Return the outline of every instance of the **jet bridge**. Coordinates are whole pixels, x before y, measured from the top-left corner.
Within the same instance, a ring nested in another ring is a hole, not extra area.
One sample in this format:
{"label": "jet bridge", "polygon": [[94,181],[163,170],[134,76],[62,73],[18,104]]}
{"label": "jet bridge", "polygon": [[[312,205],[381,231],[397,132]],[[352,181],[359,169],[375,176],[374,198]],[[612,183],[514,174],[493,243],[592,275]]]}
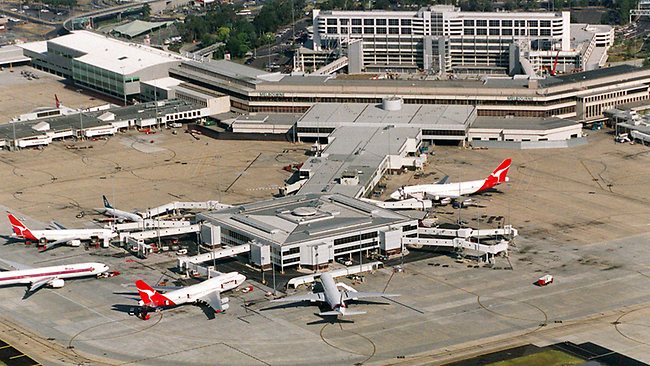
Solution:
{"label": "jet bridge", "polygon": [[502,253],[506,255],[509,247],[509,242],[506,238],[513,238],[518,235],[518,231],[510,225],[507,225],[502,228],[496,229],[484,229],[460,228],[456,229],[437,227],[431,228],[419,227],[417,231],[417,237],[412,238],[402,237],[402,245],[423,246],[433,246],[453,249],[470,250],[486,256],[486,261],[490,263],[490,258]]}
{"label": "jet bridge", "polygon": [[221,249],[198,255],[189,257],[179,257],[177,260],[177,267],[181,272],[195,267],[191,265],[198,265],[202,263],[236,255],[238,254],[250,252],[250,244],[239,245],[230,247],[226,247]]}
{"label": "jet bridge", "polygon": [[120,242],[125,242],[127,238],[131,238],[135,240],[141,239],[142,240],[151,239],[160,237],[177,236],[191,233],[195,233],[200,231],[201,226],[202,225],[198,224],[188,226],[165,228],[159,228],[152,230],[141,231],[135,232],[119,232]]}
{"label": "jet bridge", "polygon": [[176,213],[180,210],[218,210],[231,207],[233,206],[225,204],[215,201],[193,202],[183,202],[175,201],[155,208],[150,209],[144,212],[144,217],[151,218],[162,215],[167,214],[171,214]]}

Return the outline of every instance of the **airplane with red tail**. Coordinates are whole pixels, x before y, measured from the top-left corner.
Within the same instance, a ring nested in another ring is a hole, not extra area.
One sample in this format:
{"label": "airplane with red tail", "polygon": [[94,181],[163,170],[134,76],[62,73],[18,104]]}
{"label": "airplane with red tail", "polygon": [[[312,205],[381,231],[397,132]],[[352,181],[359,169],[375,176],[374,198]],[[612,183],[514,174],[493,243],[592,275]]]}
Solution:
{"label": "airplane with red tail", "polygon": [[447,176],[437,183],[401,187],[390,195],[391,199],[402,200],[410,198],[416,198],[420,200],[427,199],[433,199],[436,201],[443,199],[451,199],[484,191],[510,180],[507,176],[512,160],[509,158],[503,161],[487,178],[480,180],[469,181],[454,183],[447,183]]}
{"label": "airplane with red tail", "polygon": [[236,288],[246,280],[245,276],[237,272],[230,272],[209,279],[197,284],[176,289],[168,292],[162,293],[157,291],[142,280],[136,281],[136,286],[141,299],[139,302],[141,308],[139,316],[144,320],[150,319],[148,312],[152,310],[157,311],[163,308],[173,307],[188,303],[208,307],[215,313],[220,313],[228,309],[228,298],[219,296],[223,292],[228,291]]}
{"label": "airplane with red tail", "polygon": [[60,244],[66,244],[72,246],[80,246],[82,241],[103,241],[106,243],[118,235],[113,230],[107,229],[67,229],[59,224],[54,223],[56,227],[55,229],[37,230],[31,230],[17,218],[12,214],[7,214],[13,230],[14,236],[26,240],[38,242],[44,251]]}

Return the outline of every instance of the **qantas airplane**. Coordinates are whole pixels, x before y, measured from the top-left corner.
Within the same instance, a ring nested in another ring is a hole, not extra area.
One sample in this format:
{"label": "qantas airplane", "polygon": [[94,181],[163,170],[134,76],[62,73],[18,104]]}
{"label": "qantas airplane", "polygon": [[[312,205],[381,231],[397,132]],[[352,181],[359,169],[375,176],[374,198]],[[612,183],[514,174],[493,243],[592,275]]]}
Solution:
{"label": "qantas airplane", "polygon": [[26,284],[29,285],[27,293],[31,293],[46,285],[56,289],[64,286],[64,279],[91,276],[99,276],[105,273],[109,270],[108,266],[104,264],[95,262],[71,264],[34,268],[22,264],[1,260],[4,262],[14,269],[14,270],[0,272],[0,285]]}
{"label": "qantas airplane", "polygon": [[389,294],[378,292],[359,292],[347,289],[342,291],[338,289],[339,284],[335,283],[334,279],[330,273],[321,273],[320,280],[324,292],[310,293],[302,295],[291,296],[273,300],[270,302],[296,302],[300,301],[321,302],[326,302],[329,306],[331,311],[322,312],[318,315],[325,316],[334,316],[357,315],[364,314],[367,312],[361,311],[348,310],[345,301],[350,300],[356,300],[362,298],[395,297],[401,295],[395,294]]}
{"label": "qantas airplane", "polygon": [[482,180],[468,181],[456,183],[447,183],[445,178],[440,182],[433,184],[427,184],[401,187],[390,195],[391,199],[400,200],[411,198],[424,199],[428,197],[432,198],[436,200],[456,198],[484,191],[509,180],[507,176],[508,171],[511,165],[511,159],[509,158],[503,161],[488,177]]}
{"label": "qantas airplane", "polygon": [[113,208],[107,199],[105,195],[103,195],[104,208],[98,209],[98,211],[102,212],[104,215],[114,217],[117,221],[122,222],[126,220],[127,221],[139,222],[143,221],[143,217],[135,213],[128,212]]}
{"label": "qantas airplane", "polygon": [[118,235],[110,229],[67,229],[57,224],[57,229],[35,230],[31,230],[12,214],[7,214],[13,229],[15,237],[37,241],[41,245],[43,251],[61,244],[67,244],[71,246],[80,246],[82,240],[99,240],[108,241]]}
{"label": "qantas airplane", "polygon": [[228,298],[221,298],[220,294],[222,292],[234,289],[240,285],[246,280],[245,276],[237,272],[230,272],[212,278],[191,286],[184,287],[161,294],[143,281],[139,280],[135,283],[141,299],[139,302],[141,309],[139,316],[144,320],[149,320],[148,310],[152,310],[156,311],[161,308],[172,307],[188,303],[206,306],[212,309],[215,313],[219,313],[228,309]]}

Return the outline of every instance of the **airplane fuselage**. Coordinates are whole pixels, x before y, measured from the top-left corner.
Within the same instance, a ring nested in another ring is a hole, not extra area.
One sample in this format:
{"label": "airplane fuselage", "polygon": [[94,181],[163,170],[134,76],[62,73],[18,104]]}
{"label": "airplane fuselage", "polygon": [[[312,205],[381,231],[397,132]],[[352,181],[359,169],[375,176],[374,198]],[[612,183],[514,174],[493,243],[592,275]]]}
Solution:
{"label": "airplane fuselage", "polygon": [[335,310],[342,306],[344,307],[345,305],[341,300],[341,294],[331,274],[327,273],[322,273],[320,279],[323,288],[324,296],[326,301],[332,310]]}
{"label": "airplane fuselage", "polygon": [[83,263],[45,267],[29,269],[9,271],[0,272],[0,285],[25,284],[30,284],[44,278],[56,278],[61,279],[72,278],[96,275],[103,273],[109,270],[108,266],[101,263],[90,262],[88,263]]}
{"label": "airplane fuselage", "polygon": [[53,229],[51,230],[29,230],[34,237],[29,237],[28,235],[22,236],[26,239],[37,240],[45,239],[48,241],[55,241],[70,238],[70,240],[90,240],[94,238],[111,238],[115,236],[114,232],[108,229]]}
{"label": "airplane fuselage", "polygon": [[[164,293],[164,297],[171,302],[163,306],[170,306],[179,305],[187,303],[194,303],[200,298],[212,292],[223,292],[234,289],[243,283],[246,278],[245,276],[236,272],[230,272],[207,280],[200,283]],[[140,301],[140,306],[144,305],[144,301]]]}
{"label": "airplane fuselage", "polygon": [[135,222],[139,222],[143,221],[143,218],[139,215],[132,213],[120,210],[113,208],[104,208],[104,214],[107,216],[111,216],[116,218]]}
{"label": "airplane fuselage", "polygon": [[[431,197],[434,198],[454,198],[475,193],[479,191],[485,184],[485,179],[480,180],[470,181],[465,182],[441,184],[427,184],[402,187],[403,194],[409,196],[423,195],[423,198]],[[399,197],[391,197],[392,198],[399,199]]]}

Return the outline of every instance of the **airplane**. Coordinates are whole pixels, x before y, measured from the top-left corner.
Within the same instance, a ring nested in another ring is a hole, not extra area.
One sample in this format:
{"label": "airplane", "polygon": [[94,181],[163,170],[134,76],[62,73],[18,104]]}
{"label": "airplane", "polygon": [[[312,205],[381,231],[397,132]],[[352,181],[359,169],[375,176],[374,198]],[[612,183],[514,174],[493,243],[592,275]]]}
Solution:
{"label": "airplane", "polygon": [[390,195],[390,199],[401,200],[409,198],[425,199],[427,197],[433,198],[437,201],[444,200],[448,204],[451,199],[484,191],[509,180],[507,176],[508,171],[511,165],[511,159],[509,158],[503,161],[488,177],[482,180],[478,180],[455,183],[447,183],[447,177],[435,184],[427,184],[401,187]]}
{"label": "airplane", "polygon": [[[344,286],[335,282],[331,273],[321,273],[320,280],[324,292],[310,293],[302,295],[291,296],[273,300],[270,302],[297,302],[301,301],[320,302],[326,302],[332,310],[318,313],[321,316],[345,316],[366,314],[366,311],[360,311],[348,310],[345,300],[356,300],[362,298],[393,297],[401,296],[397,294],[389,294],[378,292],[358,292],[348,286]],[[346,290],[340,291],[337,286],[343,286]]]}
{"label": "airplane", "polygon": [[206,280],[200,283],[193,285],[179,288],[162,294],[158,292],[142,280],[136,281],[136,286],[141,299],[139,302],[141,319],[146,320],[150,318],[148,311],[151,310],[157,311],[162,308],[173,307],[188,303],[202,306],[206,306],[212,309],[216,313],[220,313],[229,308],[227,297],[221,298],[220,293],[234,289],[240,285],[246,280],[245,276],[237,272],[229,272]]}
{"label": "airplane", "polygon": [[117,221],[122,222],[126,220],[136,222],[140,222],[144,220],[143,217],[136,213],[127,212],[122,210],[117,209],[112,207],[105,195],[102,195],[104,206],[103,208],[97,210],[101,212],[105,215],[114,217]]}
{"label": "airplane", "polygon": [[14,232],[13,236],[24,239],[37,241],[42,247],[41,252],[61,244],[67,244],[71,246],[80,246],[82,240],[101,240],[107,242],[118,234],[109,229],[67,229],[55,223],[56,228],[43,230],[31,230],[12,214],[7,214]]}
{"label": "airplane", "polygon": [[26,295],[31,293],[46,285],[55,288],[59,288],[63,287],[65,283],[65,279],[90,276],[101,276],[106,273],[110,269],[107,265],[100,263],[93,262],[70,264],[35,268],[6,260],[1,260],[14,270],[0,272],[0,286],[18,284],[25,284],[29,285]]}

